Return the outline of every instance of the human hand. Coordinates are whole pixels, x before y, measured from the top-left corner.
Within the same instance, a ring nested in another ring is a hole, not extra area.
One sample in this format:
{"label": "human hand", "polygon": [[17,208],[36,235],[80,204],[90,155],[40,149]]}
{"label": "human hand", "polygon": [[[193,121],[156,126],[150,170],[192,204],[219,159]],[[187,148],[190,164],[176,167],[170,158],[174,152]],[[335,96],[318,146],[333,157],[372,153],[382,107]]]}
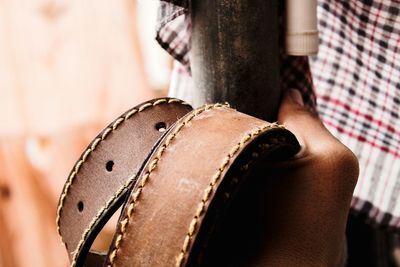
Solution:
{"label": "human hand", "polygon": [[354,154],[329,133],[318,118],[304,108],[299,90],[292,90],[283,98],[278,117],[279,122],[296,135],[302,148],[295,159],[281,163],[274,163],[267,168],[268,173],[264,203],[266,203],[267,225],[262,226],[267,230],[263,234],[266,238],[262,243],[253,262],[255,266],[339,266],[343,264],[345,248],[345,228],[353,191],[358,177],[358,162]]}

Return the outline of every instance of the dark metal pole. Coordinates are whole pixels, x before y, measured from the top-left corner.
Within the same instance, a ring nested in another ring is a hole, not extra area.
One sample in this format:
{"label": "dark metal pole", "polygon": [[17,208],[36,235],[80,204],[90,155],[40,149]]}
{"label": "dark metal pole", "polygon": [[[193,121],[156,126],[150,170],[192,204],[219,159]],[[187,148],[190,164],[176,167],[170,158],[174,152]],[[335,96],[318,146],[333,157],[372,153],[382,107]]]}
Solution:
{"label": "dark metal pole", "polygon": [[271,121],[275,120],[280,97],[279,80],[279,55],[278,32],[278,0],[193,0],[191,7],[193,28],[192,41],[191,67],[196,89],[193,96],[195,107],[205,103],[220,102],[228,102],[240,111]]}

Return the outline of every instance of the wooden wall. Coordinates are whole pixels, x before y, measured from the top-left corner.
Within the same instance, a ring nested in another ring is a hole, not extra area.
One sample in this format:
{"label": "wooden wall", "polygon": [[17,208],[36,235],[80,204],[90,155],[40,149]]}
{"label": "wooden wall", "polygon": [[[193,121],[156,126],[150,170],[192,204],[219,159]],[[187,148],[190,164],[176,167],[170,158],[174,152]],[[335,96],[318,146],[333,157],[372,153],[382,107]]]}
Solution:
{"label": "wooden wall", "polygon": [[61,1],[39,0],[0,0],[0,267],[19,267],[32,266],[49,267],[68,266],[67,256],[56,233],[55,220],[56,205],[63,184],[71,167],[91,138],[113,118],[137,103],[153,96],[149,88],[143,65],[138,39],[136,17],[136,2],[132,0],[111,1],[99,0],[77,0]]}

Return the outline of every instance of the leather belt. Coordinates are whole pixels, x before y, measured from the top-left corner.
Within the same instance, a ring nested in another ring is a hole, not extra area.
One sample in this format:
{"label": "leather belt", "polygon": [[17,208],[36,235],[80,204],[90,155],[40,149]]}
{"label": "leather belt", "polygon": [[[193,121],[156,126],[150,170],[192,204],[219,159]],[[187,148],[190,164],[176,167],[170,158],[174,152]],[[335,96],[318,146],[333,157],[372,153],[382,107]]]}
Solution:
{"label": "leather belt", "polygon": [[64,186],[59,202],[57,212],[57,224],[59,232],[67,249],[72,265],[82,262],[85,255],[89,249],[98,233],[122,203],[127,191],[158,139],[173,123],[192,109],[189,105],[180,100],[171,98],[163,98],[150,101],[133,108],[119,117],[101,132],[91,143],[74,166]]}
{"label": "leather belt", "polygon": [[[217,236],[224,217],[224,210],[228,210],[243,184],[252,182],[251,178],[255,170],[266,162],[273,160],[288,159],[298,152],[300,148],[295,136],[278,124],[272,124],[241,113],[221,104],[207,105],[190,112],[190,107],[175,99],[159,99],[145,104],[126,113],[107,128],[94,141],[75,166],[63,190],[58,211],[61,234],[70,254],[71,266],[82,266],[86,255],[96,235],[119,206],[125,200],[114,238],[106,259],[98,255],[91,254],[90,258],[109,266],[175,266],[202,265],[212,253],[207,252],[208,247],[212,248],[213,237]],[[154,130],[155,125],[164,131],[163,135]],[[136,110],[135,115],[127,116]],[[128,199],[122,199],[128,194]],[[107,142],[100,141],[107,138]]]}

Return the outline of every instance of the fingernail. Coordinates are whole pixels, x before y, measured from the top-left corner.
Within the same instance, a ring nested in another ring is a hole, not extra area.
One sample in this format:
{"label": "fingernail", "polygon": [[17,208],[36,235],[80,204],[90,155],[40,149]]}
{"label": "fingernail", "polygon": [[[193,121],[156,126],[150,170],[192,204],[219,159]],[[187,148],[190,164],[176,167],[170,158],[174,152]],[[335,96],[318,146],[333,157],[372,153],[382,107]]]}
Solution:
{"label": "fingernail", "polygon": [[298,104],[302,106],[304,106],[304,104],[302,96],[299,90],[295,89],[290,89],[289,92],[288,92],[291,99]]}

